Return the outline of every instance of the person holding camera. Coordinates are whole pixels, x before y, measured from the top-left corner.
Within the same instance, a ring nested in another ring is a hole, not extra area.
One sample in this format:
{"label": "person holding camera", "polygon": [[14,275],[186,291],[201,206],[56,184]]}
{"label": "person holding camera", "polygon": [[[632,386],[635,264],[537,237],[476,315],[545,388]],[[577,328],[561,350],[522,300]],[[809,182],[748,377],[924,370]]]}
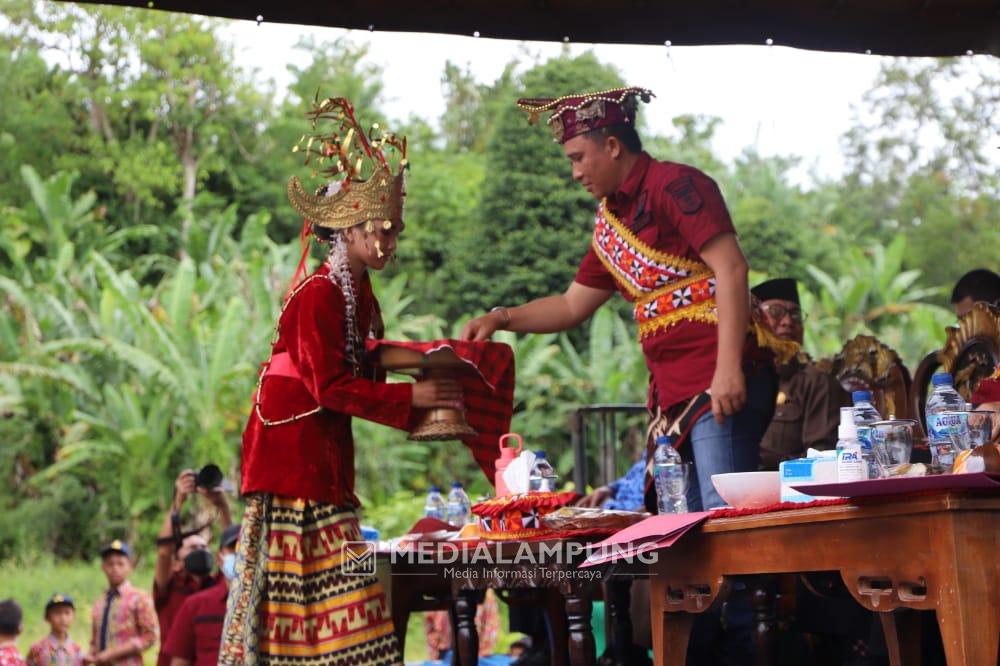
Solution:
{"label": "person holding camera", "polygon": [[[206,498],[216,511],[221,530],[228,528],[232,522],[229,503],[221,487],[222,475],[217,466],[208,465],[198,472],[190,469],[182,470],[175,481],[173,501],[161,527],[157,540],[157,554],[154,571],[153,598],[162,636],[167,637],[176,616],[184,602],[188,597],[219,582],[220,574],[212,575],[214,560],[207,541],[201,533],[207,525],[184,533],[181,528],[181,512],[187,500],[196,493]],[[157,666],[170,666],[170,656],[164,653],[162,645],[157,661]]]}

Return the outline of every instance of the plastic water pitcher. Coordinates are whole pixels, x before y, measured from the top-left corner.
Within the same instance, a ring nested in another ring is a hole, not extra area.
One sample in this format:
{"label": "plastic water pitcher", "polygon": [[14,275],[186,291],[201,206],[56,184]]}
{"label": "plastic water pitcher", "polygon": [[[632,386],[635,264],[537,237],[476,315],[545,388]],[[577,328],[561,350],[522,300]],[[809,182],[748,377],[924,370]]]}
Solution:
{"label": "plastic water pitcher", "polygon": [[[523,449],[523,439],[518,433],[507,433],[499,438],[500,457],[495,460],[495,487],[497,497],[503,496],[511,494],[503,478],[503,473],[507,468],[521,453]],[[505,446],[505,442],[512,439],[517,441],[517,448],[513,447]]]}

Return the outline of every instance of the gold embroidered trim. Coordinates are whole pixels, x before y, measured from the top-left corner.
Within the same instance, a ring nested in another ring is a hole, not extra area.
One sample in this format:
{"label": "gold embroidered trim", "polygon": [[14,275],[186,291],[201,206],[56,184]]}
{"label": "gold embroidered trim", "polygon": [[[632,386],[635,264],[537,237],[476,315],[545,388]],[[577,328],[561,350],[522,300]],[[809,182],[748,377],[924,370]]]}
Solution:
{"label": "gold embroidered trim", "polygon": [[[271,363],[270,357],[268,362],[264,364],[260,371],[254,398],[254,407],[256,415],[264,427],[269,427],[282,425],[295,422],[304,418],[322,412],[322,407],[318,406],[310,410],[284,419],[274,420],[268,420],[262,415],[261,404],[263,379]],[[272,347],[278,341],[281,317],[294,297],[299,293],[313,280],[323,276],[313,274],[305,279],[292,291],[284,302],[279,313],[272,338]]]}
{"label": "gold embroidered trim", "polygon": [[647,258],[658,263],[667,264],[691,271],[711,271],[706,264],[657,250],[644,243],[608,209],[606,199],[603,199],[600,205],[601,212],[604,218],[622,237],[628,243]]}
{"label": "gold embroidered trim", "polygon": [[681,321],[694,321],[714,324],[718,324],[717,312],[715,298],[711,299],[676,310],[639,324],[639,339],[641,340],[663,330],[675,325]]}

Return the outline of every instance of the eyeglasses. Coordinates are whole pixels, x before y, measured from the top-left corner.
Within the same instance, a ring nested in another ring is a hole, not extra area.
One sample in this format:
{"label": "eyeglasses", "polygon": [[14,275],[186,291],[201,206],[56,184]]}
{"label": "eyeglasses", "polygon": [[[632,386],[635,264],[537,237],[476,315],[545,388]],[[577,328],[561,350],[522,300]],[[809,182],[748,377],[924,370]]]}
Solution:
{"label": "eyeglasses", "polygon": [[800,324],[805,321],[806,315],[802,312],[800,308],[790,308],[777,304],[767,304],[761,306],[762,311],[769,317],[778,322],[787,315],[794,322]]}

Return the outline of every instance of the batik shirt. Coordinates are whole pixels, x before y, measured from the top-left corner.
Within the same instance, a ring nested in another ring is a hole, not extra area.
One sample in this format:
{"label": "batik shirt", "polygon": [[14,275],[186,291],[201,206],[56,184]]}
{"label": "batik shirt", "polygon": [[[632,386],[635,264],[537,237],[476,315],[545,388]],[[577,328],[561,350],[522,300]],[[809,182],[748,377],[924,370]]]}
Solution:
{"label": "batik shirt", "polygon": [[82,665],[83,653],[81,647],[68,637],[62,642],[52,634],[32,645],[30,649],[26,660],[28,666],[78,666]]}
{"label": "batik shirt", "polygon": [[0,666],[25,666],[25,662],[18,651],[15,644],[11,643],[8,643],[0,646]]}
{"label": "batik shirt", "polygon": [[[114,590],[110,590],[95,602],[92,613],[92,629],[91,650],[95,652],[129,643],[135,647],[136,653],[112,662],[117,666],[143,666],[142,652],[155,644],[158,638],[158,624],[152,600],[147,593],[136,588],[127,581]],[[102,625],[106,615],[107,619],[104,644],[102,645]],[[110,610],[104,612],[110,600]]]}

